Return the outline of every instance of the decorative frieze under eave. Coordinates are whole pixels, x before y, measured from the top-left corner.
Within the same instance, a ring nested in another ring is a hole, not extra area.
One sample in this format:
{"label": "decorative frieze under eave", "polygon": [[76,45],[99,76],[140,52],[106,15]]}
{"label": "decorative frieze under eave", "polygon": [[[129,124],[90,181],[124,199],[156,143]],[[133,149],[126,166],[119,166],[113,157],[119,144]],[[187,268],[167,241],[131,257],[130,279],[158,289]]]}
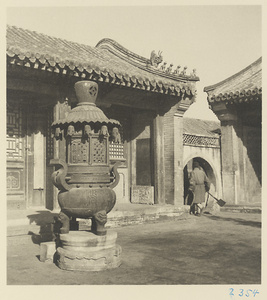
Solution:
{"label": "decorative frieze under eave", "polygon": [[72,77],[76,78],[79,80],[92,80],[101,83],[105,83],[123,87],[136,89],[174,96],[176,96],[182,99],[189,97],[191,99],[195,94],[195,83],[189,83],[191,82],[172,84],[174,82],[150,80],[146,78],[128,75],[127,73],[123,74],[116,74],[111,70],[105,68],[101,70],[99,67],[92,64],[83,65],[72,61],[62,61],[49,55],[39,55],[28,52],[22,53],[21,50],[13,49],[11,46],[7,51],[7,65],[10,65],[38,70],[57,74],[61,76]]}
{"label": "decorative frieze under eave", "polygon": [[262,88],[255,88],[252,90],[244,90],[240,92],[239,91],[226,93],[217,95],[211,94],[213,95],[208,95],[208,102],[212,105],[219,102],[223,102],[227,104],[234,104],[249,103],[261,101],[262,97]]}

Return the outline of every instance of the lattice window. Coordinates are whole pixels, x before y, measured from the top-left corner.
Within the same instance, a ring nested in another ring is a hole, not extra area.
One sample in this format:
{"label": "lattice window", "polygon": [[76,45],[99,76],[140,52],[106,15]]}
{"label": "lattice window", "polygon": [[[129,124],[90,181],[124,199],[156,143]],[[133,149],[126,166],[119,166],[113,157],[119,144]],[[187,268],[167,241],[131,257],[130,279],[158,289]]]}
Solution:
{"label": "lattice window", "polygon": [[70,149],[70,163],[88,163],[89,161],[88,157],[89,155],[88,142],[84,143],[81,142],[79,138],[77,139],[73,139],[71,140]]}
{"label": "lattice window", "polygon": [[109,148],[109,155],[110,159],[123,159],[124,157],[124,146],[125,145],[121,144],[110,143]]}
{"label": "lattice window", "polygon": [[106,142],[107,142],[105,139],[101,141],[97,138],[92,140],[93,142],[93,148],[92,152],[93,152],[92,162],[95,163],[107,163],[107,155]]}
{"label": "lattice window", "polygon": [[23,157],[23,153],[22,151],[23,147],[23,143],[22,138],[11,137],[7,136],[6,140],[7,144],[6,152],[7,154],[7,158],[10,159],[22,159]]}
{"label": "lattice window", "polygon": [[21,136],[22,126],[22,114],[20,106],[15,104],[16,103],[8,103],[7,110],[7,123],[6,150],[7,159],[23,159],[23,140]]}
{"label": "lattice window", "polygon": [[207,147],[220,147],[219,142],[219,138],[215,137],[209,137],[192,135],[184,134],[183,137],[183,144],[186,145],[198,146]]}

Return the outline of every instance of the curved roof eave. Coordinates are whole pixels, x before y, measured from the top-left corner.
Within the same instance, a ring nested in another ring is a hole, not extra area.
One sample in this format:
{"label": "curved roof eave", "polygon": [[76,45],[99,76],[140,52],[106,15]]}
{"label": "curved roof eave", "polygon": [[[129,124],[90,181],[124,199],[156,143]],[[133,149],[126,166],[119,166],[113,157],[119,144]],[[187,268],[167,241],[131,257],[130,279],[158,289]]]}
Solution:
{"label": "curved roof eave", "polygon": [[204,90],[207,94],[208,102],[211,103],[225,101],[232,104],[235,103],[248,103],[252,101],[256,101],[261,100],[262,90],[262,57],[261,57],[253,63],[248,66],[237,73],[222,81],[218,83],[204,88]]}
{"label": "curved roof eave", "polygon": [[255,66],[256,66],[262,63],[262,57],[261,57],[254,62],[245,68],[233,75],[215,84],[205,87],[204,88],[204,92],[208,93],[209,92],[214,90],[219,87],[220,87],[229,82],[241,76],[242,74],[251,69]]}
{"label": "curved roof eave", "polygon": [[193,96],[195,93],[195,88],[194,81],[199,80],[196,78],[190,81],[188,76],[183,77],[177,77],[161,74],[151,72],[133,64],[127,60],[125,60],[111,52],[97,47],[94,48],[89,46],[72,42],[16,27],[7,25],[7,51],[8,63],[31,68],[36,68],[51,72],[67,74],[83,79],[99,81],[148,91],[177,96],[184,94]]}

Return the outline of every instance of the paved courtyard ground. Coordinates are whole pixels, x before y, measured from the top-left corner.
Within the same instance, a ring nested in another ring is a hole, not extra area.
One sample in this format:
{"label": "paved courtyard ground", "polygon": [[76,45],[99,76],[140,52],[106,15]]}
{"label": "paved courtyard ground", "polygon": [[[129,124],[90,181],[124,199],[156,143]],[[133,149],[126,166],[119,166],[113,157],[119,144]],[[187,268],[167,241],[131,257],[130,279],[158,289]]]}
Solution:
{"label": "paved courtyard ground", "polygon": [[14,285],[230,285],[248,285],[261,284],[261,214],[222,212],[216,216],[208,214],[198,217],[188,215],[187,219],[137,225],[111,229],[117,231],[118,235],[117,243],[122,246],[122,265],[116,269],[98,272],[74,272],[61,270],[53,263],[43,263],[38,260],[39,245],[32,242],[30,238],[19,241],[16,237],[8,237],[7,252],[7,285]]}

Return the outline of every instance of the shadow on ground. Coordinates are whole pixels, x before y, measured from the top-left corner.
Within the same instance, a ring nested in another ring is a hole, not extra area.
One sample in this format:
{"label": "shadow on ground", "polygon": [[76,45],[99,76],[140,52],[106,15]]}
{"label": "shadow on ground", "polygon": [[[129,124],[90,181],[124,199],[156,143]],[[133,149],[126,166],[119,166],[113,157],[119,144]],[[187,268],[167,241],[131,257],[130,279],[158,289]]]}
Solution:
{"label": "shadow on ground", "polygon": [[261,222],[257,221],[245,220],[241,218],[233,218],[225,217],[217,215],[209,215],[204,213],[203,217],[204,216],[205,216],[212,220],[217,221],[224,221],[233,222],[240,225],[249,226],[259,228],[261,228]]}
{"label": "shadow on ground", "polygon": [[30,225],[34,223],[38,226],[40,226],[40,229],[39,234],[37,234],[31,231],[27,232],[29,233],[27,234],[32,236],[32,240],[34,244],[39,244],[43,242],[51,241],[55,239],[55,235],[54,233],[59,231],[59,225],[56,221],[56,217],[59,215],[56,213],[52,213],[48,211],[37,211],[37,214],[33,214],[27,216],[30,221]]}

